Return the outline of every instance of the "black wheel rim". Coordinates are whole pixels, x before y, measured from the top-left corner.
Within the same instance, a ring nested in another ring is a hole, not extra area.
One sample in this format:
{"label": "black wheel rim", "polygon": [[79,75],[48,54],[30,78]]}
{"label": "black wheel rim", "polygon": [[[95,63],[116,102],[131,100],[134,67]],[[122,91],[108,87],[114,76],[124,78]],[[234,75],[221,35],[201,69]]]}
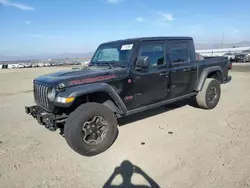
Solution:
{"label": "black wheel rim", "polygon": [[106,120],[103,117],[99,116],[95,116],[88,121],[84,123],[82,130],[82,137],[84,142],[89,145],[95,145],[99,144],[106,138],[108,129],[108,125]]}
{"label": "black wheel rim", "polygon": [[217,102],[216,101],[218,97],[217,88],[214,86],[213,86],[209,88],[208,93],[208,101],[211,103]]}

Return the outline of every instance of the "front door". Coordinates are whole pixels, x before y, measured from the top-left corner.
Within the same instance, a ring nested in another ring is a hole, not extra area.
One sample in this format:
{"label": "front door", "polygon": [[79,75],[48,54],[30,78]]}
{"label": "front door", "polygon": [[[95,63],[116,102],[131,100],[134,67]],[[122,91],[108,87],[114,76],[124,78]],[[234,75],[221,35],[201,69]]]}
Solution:
{"label": "front door", "polygon": [[169,78],[169,70],[166,64],[165,51],[164,42],[159,41],[155,42],[149,41],[151,42],[145,42],[141,44],[139,52],[138,57],[142,56],[146,56],[149,60],[149,68],[143,69],[139,69],[135,68],[133,72],[133,81],[134,101],[133,108],[136,108],[154,103],[165,99],[168,94]]}

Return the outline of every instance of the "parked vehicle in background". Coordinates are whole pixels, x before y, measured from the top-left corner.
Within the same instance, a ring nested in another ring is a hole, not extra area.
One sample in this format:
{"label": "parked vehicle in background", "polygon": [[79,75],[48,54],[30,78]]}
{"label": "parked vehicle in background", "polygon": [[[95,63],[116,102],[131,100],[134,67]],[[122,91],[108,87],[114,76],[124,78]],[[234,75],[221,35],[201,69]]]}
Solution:
{"label": "parked vehicle in background", "polygon": [[36,68],[34,67],[38,67],[38,63],[34,63],[33,62],[32,67]]}
{"label": "parked vehicle in background", "polygon": [[72,64],[74,65],[81,65],[81,62],[77,62],[77,61]]}
{"label": "parked vehicle in background", "polygon": [[243,55],[244,54],[250,55],[250,50],[246,50],[242,51]]}
{"label": "parked vehicle in background", "polygon": [[44,67],[49,67],[50,65],[50,63],[44,63],[44,65],[43,63]]}
{"label": "parked vehicle in background", "polygon": [[25,68],[25,65],[23,64],[18,64],[18,66],[16,67],[21,68]]}
{"label": "parked vehicle in background", "polygon": [[18,68],[18,64],[9,64],[8,67],[8,69],[13,69]]}
{"label": "parked vehicle in background", "polygon": [[191,37],[151,37],[149,38],[141,38],[122,40],[104,43],[99,46],[92,58],[88,67],[79,69],[58,72],[41,76],[35,79],[33,83],[34,93],[34,99],[37,105],[25,107],[26,113],[34,117],[41,124],[53,132],[58,128],[60,128],[69,146],[75,151],[82,155],[89,156],[97,155],[110,147],[116,139],[118,134],[117,118],[127,116],[172,103],[185,99],[195,99],[198,107],[205,109],[212,109],[216,107],[219,101],[221,94],[221,85],[229,82],[231,78],[228,74],[228,59],[224,57],[212,58],[201,60],[197,62],[193,40]]}
{"label": "parked vehicle in background", "polygon": [[23,65],[26,67],[24,68],[31,68],[32,66],[32,64],[31,63],[27,63]]}
{"label": "parked vehicle in background", "polygon": [[245,56],[245,61],[243,62],[249,62],[250,60],[250,50],[246,50],[242,51],[242,54],[246,55]]}
{"label": "parked vehicle in background", "polygon": [[42,63],[38,63],[38,67],[44,67],[44,64]]}
{"label": "parked vehicle in background", "polygon": [[246,62],[246,58],[247,58],[245,54],[236,54],[235,58],[235,62],[239,63],[243,63]]}
{"label": "parked vehicle in background", "polygon": [[235,60],[235,55],[237,54],[231,53],[225,53],[223,56],[228,58],[228,60],[233,61]]}
{"label": "parked vehicle in background", "polygon": [[250,62],[250,55],[246,55],[245,58],[245,62]]}
{"label": "parked vehicle in background", "polygon": [[8,64],[3,64],[2,67],[2,69],[8,69]]}

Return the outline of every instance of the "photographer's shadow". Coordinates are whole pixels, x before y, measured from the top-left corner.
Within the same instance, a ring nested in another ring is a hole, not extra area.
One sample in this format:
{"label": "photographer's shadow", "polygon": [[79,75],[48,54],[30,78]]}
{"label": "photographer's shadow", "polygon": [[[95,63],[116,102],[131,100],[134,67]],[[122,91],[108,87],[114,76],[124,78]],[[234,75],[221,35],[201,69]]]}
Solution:
{"label": "photographer's shadow", "polygon": [[[159,188],[160,186],[151,178],[141,169],[138,167],[134,165],[129,161],[123,161],[119,167],[116,167],[113,173],[104,185],[103,188]],[[132,184],[131,179],[134,173],[139,174],[147,180],[147,181],[150,186],[146,185],[136,185]],[[119,185],[112,185],[112,183],[116,176],[120,174],[122,177],[123,182]]]}

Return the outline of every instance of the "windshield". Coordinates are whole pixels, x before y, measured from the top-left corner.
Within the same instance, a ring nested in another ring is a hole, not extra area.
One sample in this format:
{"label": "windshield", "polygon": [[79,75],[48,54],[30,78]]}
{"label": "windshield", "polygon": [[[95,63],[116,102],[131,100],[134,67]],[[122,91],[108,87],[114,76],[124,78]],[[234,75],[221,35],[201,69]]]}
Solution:
{"label": "windshield", "polygon": [[128,43],[114,42],[116,43],[108,43],[100,45],[93,57],[91,63],[97,64],[106,63],[117,63],[123,65],[128,63],[131,56],[132,51],[134,46],[134,44]]}

